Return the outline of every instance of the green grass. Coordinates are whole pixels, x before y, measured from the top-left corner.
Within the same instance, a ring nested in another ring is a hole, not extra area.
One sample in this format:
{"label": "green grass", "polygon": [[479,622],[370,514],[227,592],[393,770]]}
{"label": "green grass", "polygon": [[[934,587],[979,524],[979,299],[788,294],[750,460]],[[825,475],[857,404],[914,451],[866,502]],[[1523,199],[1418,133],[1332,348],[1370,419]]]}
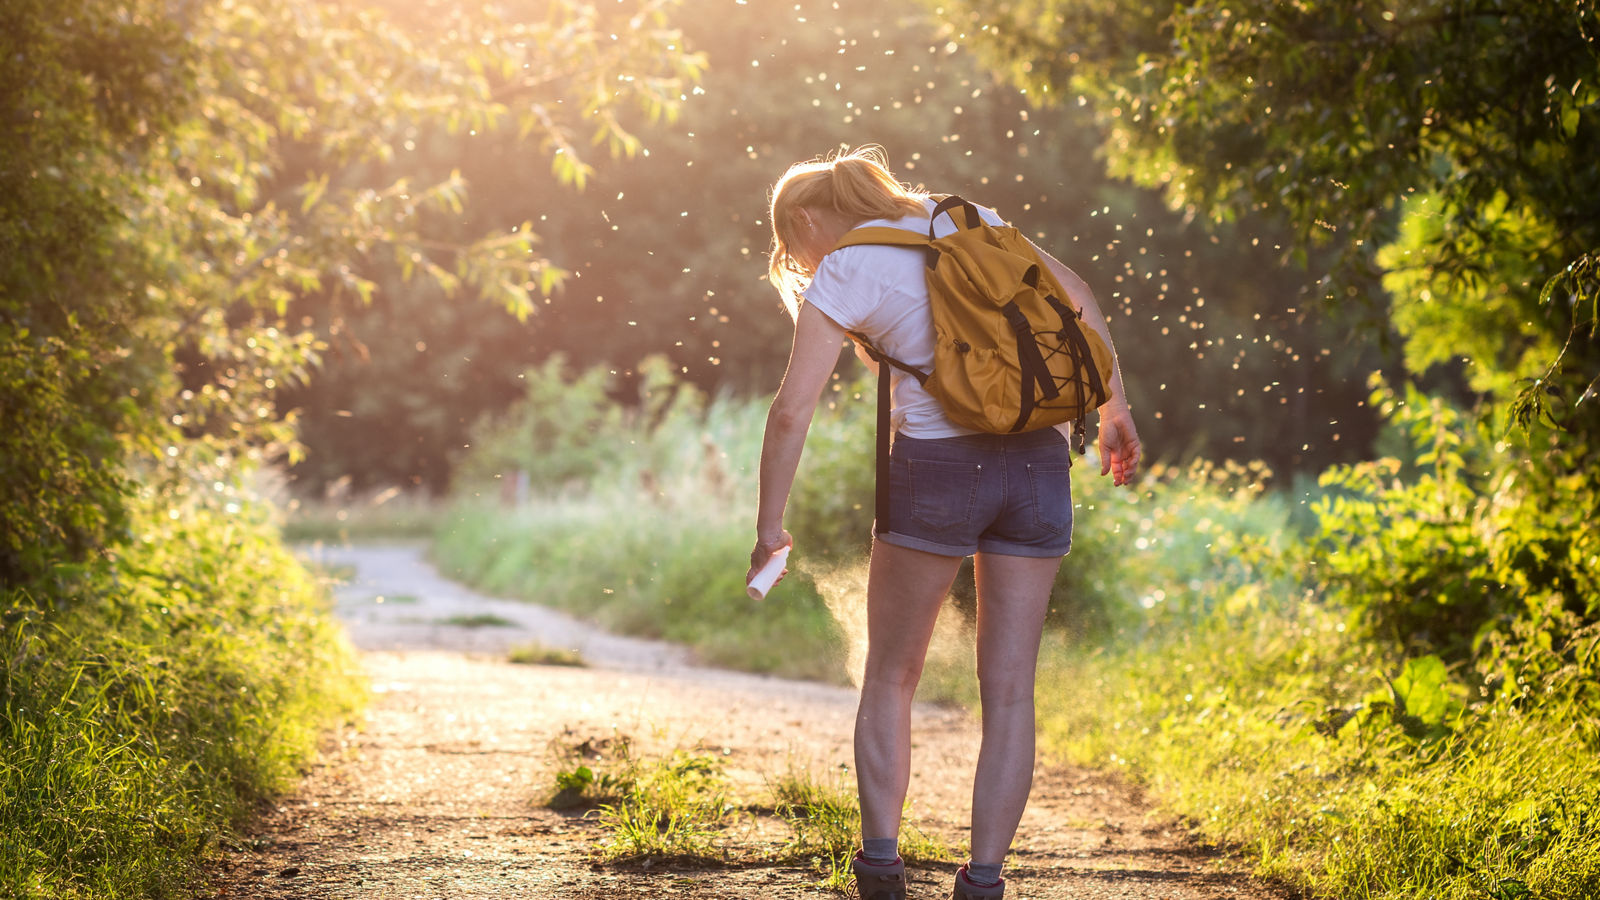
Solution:
{"label": "green grass", "polygon": [[1200,835],[1247,848],[1263,873],[1328,897],[1451,900],[1535,898],[1570,900],[1600,896],[1600,704],[1572,683],[1583,671],[1567,662],[1549,667],[1550,675],[1524,674],[1521,686],[1499,691],[1461,671],[1448,673],[1428,659],[1402,663],[1347,637],[1341,618],[1309,604],[1216,620],[1181,634],[1107,652],[1057,655],[1040,704],[1047,747],[1079,761],[1120,770],[1146,784],[1161,804],[1190,818]]}
{"label": "green grass", "polygon": [[0,640],[0,897],[128,899],[187,895],[201,884],[202,864],[259,800],[291,786],[326,726],[350,714],[360,700],[352,654],[330,617],[322,587],[247,510],[237,514],[184,510],[176,518],[150,513],[138,517],[137,535],[105,575],[87,575],[53,609],[41,610],[26,597],[9,596]]}
{"label": "green grass", "polygon": [[335,544],[428,539],[437,527],[442,504],[425,496],[401,493],[394,488],[377,493],[332,500],[291,499],[285,505],[281,529],[285,540],[292,543],[326,542]]}
{"label": "green grass", "polygon": [[[619,739],[591,753],[569,752],[555,776],[547,805],[557,809],[591,808],[606,835],[593,850],[599,860],[611,862],[645,858],[707,860],[735,856],[809,865],[821,877],[820,886],[842,891],[850,879],[849,860],[859,843],[860,815],[853,785],[843,771],[824,779],[805,768],[792,768],[767,785],[771,795],[754,804],[734,797],[718,757],[678,750],[653,759],[634,755],[627,739]],[[911,862],[955,862],[967,851],[928,834],[914,821],[907,821],[900,844],[902,857]],[[791,837],[777,846],[739,847],[729,837],[730,828],[741,816],[772,815],[788,825]]]}
{"label": "green grass", "polygon": [[609,862],[643,859],[711,860],[720,858],[725,827],[739,809],[730,799],[729,786],[719,759],[711,755],[678,751],[660,758],[645,758],[635,754],[627,737],[620,737],[600,747],[587,746],[567,753],[566,764],[555,773],[554,790],[545,804],[556,809],[590,807],[606,835],[593,849],[598,859]]}
{"label": "green grass", "polygon": [[598,857],[607,861],[639,859],[720,859],[724,826],[738,809],[730,800],[727,782],[716,757],[679,751],[666,758],[646,761],[630,759],[618,797],[597,806],[598,820],[607,834],[597,848]]}
{"label": "green grass", "polygon": [[[821,887],[844,891],[851,878],[849,861],[860,844],[861,829],[859,805],[854,784],[843,771],[838,771],[824,779],[808,769],[794,768],[772,781],[773,812],[790,826],[793,837],[772,856],[779,861],[809,863],[822,878]],[[903,826],[899,844],[900,855],[908,862],[958,862],[967,854],[967,847],[949,843],[929,834],[914,820],[908,819]]]}
{"label": "green grass", "polygon": [[481,628],[504,627],[514,627],[517,623],[505,617],[488,613],[479,613],[475,614],[459,614],[434,620],[439,624],[472,629]]}
{"label": "green grass", "polygon": [[[832,681],[842,681],[844,651],[837,627],[807,567],[833,566],[865,549],[871,513],[846,509],[807,528],[795,527],[805,559],[765,601],[749,601],[743,582],[753,537],[755,479],[765,402],[724,397],[707,398],[651,369],[643,389],[644,409],[624,415],[591,378],[561,380],[552,370],[527,373],[531,402],[478,433],[455,497],[434,534],[433,556],[444,573],[494,593],[568,609],[616,631],[687,644],[707,663],[751,671]],[[818,451],[806,463],[811,473],[797,491],[799,505],[816,510],[850,497],[844,481],[871,472],[870,403],[851,403],[818,417]],[[528,502],[508,504],[501,486],[520,472],[533,476]],[[828,449],[830,435],[842,455],[848,445],[859,451],[846,470]],[[869,437],[864,441],[848,440],[865,422]]]}
{"label": "green grass", "polygon": [[508,661],[515,664],[532,665],[545,665],[575,667],[584,667],[588,664],[577,651],[572,649],[551,647],[536,642],[513,647],[508,654]]}
{"label": "green grass", "polygon": [[793,576],[765,601],[752,601],[745,595],[743,578],[749,554],[745,531],[729,511],[699,507],[689,500],[651,503],[620,495],[607,497],[557,498],[512,511],[465,504],[437,538],[433,551],[442,571],[493,594],[523,598],[577,613],[619,632],[686,643],[707,663],[790,676],[839,680],[838,640],[824,604],[800,577]]}

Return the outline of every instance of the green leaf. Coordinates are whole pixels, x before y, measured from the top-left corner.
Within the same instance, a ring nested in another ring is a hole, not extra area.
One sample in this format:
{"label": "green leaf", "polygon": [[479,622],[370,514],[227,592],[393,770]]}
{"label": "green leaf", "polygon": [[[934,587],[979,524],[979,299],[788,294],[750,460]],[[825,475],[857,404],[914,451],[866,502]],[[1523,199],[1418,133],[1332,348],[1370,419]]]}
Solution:
{"label": "green leaf", "polygon": [[327,190],[330,176],[327,172],[306,181],[301,190],[303,196],[301,207],[301,213],[306,214],[321,201]]}

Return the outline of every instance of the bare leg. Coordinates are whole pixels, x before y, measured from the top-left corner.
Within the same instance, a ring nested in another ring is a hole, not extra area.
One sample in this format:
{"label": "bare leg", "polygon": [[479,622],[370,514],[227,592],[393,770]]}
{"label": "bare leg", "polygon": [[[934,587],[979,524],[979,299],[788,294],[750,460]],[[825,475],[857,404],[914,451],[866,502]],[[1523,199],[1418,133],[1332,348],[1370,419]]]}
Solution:
{"label": "bare leg", "polygon": [[871,555],[868,588],[868,649],[854,738],[854,750],[864,838],[897,838],[910,774],[910,712],[915,689],[920,678],[937,615],[962,560],[875,541]]}
{"label": "bare leg", "polygon": [[1055,575],[1061,561],[1059,557],[1042,559],[979,553],[975,569],[978,600],[977,633],[977,661],[982,709],[982,742],[974,781],[971,860],[976,863],[1000,864],[1009,849],[1030,793],[1035,757],[1034,684],[1042,630]]}

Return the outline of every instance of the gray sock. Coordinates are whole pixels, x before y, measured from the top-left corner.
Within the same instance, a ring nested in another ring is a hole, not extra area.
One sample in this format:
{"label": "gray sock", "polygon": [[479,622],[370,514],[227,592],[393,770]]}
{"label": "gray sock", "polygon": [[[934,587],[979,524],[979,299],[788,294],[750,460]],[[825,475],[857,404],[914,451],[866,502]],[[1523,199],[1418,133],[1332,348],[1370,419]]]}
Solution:
{"label": "gray sock", "polygon": [[878,865],[889,865],[895,862],[899,857],[897,847],[897,838],[869,838],[863,840],[862,849],[862,855],[867,862]]}
{"label": "gray sock", "polygon": [[967,868],[967,877],[975,885],[982,887],[990,887],[1000,882],[1003,863],[992,863],[994,864],[969,862]]}

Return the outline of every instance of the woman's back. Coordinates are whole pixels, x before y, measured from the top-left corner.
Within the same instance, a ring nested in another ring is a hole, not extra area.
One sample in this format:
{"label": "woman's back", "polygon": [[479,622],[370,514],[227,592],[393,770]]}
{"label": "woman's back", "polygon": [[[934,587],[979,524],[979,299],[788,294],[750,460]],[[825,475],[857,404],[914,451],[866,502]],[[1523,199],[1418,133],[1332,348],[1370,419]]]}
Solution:
{"label": "woman's back", "polygon": [[[803,295],[805,300],[848,331],[864,333],[882,352],[925,372],[933,368],[934,335],[926,281],[924,253],[913,248],[879,245],[860,245],[842,248],[827,255]],[[894,430],[909,437],[933,439],[975,433],[951,423],[933,397],[913,378],[897,370],[892,374]],[[872,220],[857,227],[895,227],[927,235],[930,221],[927,214],[892,220]],[[951,233],[956,227],[945,215],[933,224],[936,237]],[[979,206],[980,214],[992,225],[1006,224],[991,210]],[[933,211],[935,200],[924,201],[928,214]]]}

